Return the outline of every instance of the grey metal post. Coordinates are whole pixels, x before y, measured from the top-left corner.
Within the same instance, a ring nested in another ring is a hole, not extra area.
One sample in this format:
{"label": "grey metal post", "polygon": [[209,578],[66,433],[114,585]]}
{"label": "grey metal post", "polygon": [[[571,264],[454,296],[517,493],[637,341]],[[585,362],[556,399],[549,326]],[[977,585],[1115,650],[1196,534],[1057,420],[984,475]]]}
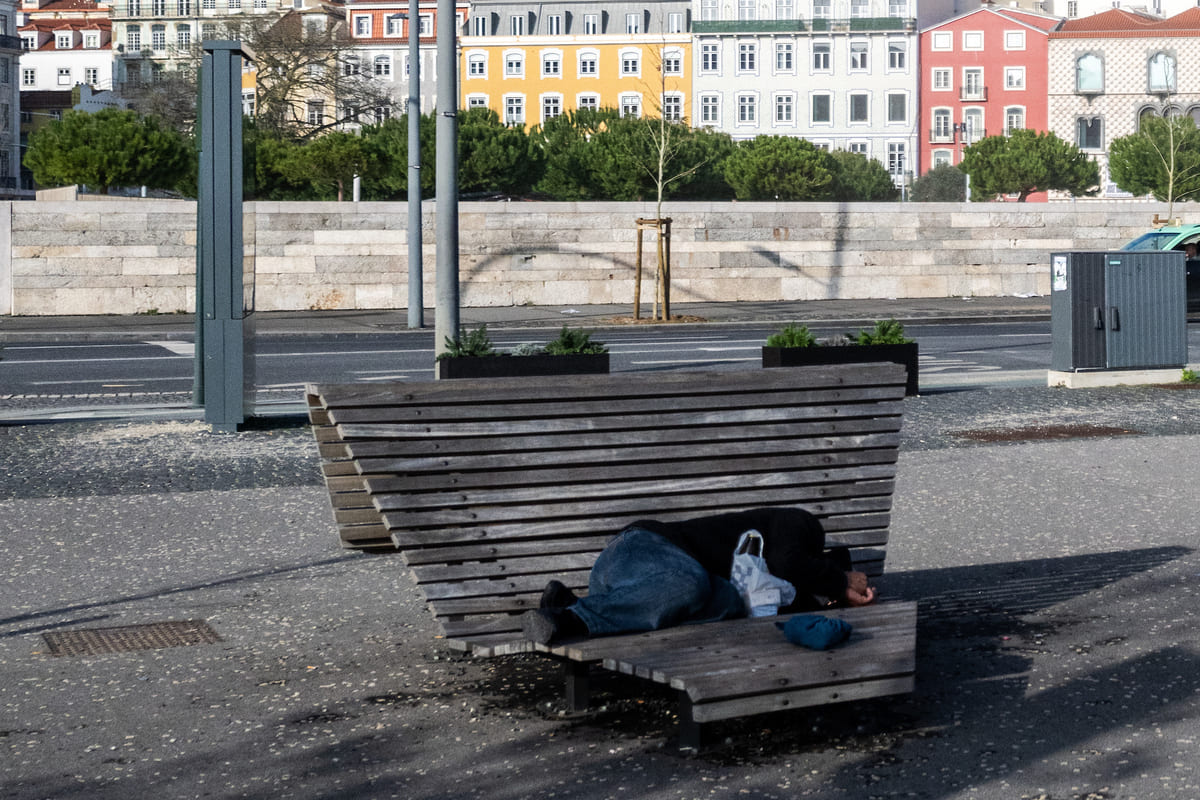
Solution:
{"label": "grey metal post", "polygon": [[436,187],[436,277],[435,352],[444,352],[446,339],[457,340],[459,327],[458,219],[457,98],[458,87],[456,42],[457,20],[454,0],[438,0],[437,60]]}
{"label": "grey metal post", "polygon": [[241,87],[242,55],[252,60],[254,56],[237,41],[216,40],[204,42],[199,105],[200,129],[200,152],[197,215],[197,345],[194,363],[203,388],[196,392],[203,400],[206,420],[216,432],[234,432],[245,419],[246,393],[253,390],[252,350],[247,358],[246,331],[254,295],[247,296],[243,278],[243,185]]}
{"label": "grey metal post", "polygon": [[420,128],[420,95],[419,0],[409,0],[409,91],[407,104],[408,126],[408,189],[407,193],[408,211],[408,328],[423,328],[424,307],[423,303],[422,218],[420,176],[421,163],[419,134]]}

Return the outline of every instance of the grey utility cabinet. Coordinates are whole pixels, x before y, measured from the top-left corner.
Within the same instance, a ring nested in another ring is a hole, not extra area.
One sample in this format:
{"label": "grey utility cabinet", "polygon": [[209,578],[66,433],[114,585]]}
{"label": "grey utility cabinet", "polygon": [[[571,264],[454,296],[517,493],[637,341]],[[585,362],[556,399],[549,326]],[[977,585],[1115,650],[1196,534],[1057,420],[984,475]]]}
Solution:
{"label": "grey utility cabinet", "polygon": [[1053,253],[1051,257],[1052,370],[1065,371],[1133,369],[1183,367],[1187,361],[1185,254],[1174,251],[1139,252],[1129,251]]}

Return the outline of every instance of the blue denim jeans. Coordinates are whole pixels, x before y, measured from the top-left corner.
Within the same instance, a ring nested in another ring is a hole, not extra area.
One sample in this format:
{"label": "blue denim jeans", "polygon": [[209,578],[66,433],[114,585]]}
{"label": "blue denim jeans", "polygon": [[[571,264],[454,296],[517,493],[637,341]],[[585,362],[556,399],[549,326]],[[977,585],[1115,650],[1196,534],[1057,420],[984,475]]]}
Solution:
{"label": "blue denim jeans", "polygon": [[744,616],[745,611],[741,598],[727,579],[708,573],[698,561],[660,535],[640,528],[629,528],[616,537],[602,552],[593,566],[589,579],[589,593],[569,608],[585,623],[591,636],[655,630],[681,624],[705,622]]}

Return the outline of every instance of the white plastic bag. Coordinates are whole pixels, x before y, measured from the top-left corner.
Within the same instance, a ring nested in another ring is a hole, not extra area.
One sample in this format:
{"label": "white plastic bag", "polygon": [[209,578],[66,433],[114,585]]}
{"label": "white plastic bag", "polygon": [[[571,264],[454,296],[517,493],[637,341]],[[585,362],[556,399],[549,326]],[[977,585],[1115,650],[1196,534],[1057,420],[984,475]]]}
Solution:
{"label": "white plastic bag", "polygon": [[735,549],[731,570],[731,581],[741,596],[750,617],[775,616],[780,607],[789,605],[795,600],[796,588],[789,582],[771,574],[762,555],[763,541],[761,533],[756,530],[748,530],[742,534]]}

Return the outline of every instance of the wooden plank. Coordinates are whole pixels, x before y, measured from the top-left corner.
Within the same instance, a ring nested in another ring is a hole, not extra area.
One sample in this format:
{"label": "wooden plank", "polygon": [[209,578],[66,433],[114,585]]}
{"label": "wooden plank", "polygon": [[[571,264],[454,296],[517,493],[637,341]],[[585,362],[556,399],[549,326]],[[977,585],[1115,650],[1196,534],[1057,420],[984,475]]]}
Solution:
{"label": "wooden plank", "polygon": [[658,496],[672,494],[723,491],[735,480],[739,489],[853,484],[870,492],[873,485],[886,480],[890,487],[896,471],[894,465],[870,465],[836,468],[785,470],[763,473],[725,473],[723,464],[713,466],[713,474],[706,477],[668,477],[635,481],[584,481],[522,487],[510,486],[497,489],[474,488],[435,492],[402,491],[381,493],[368,481],[375,505],[380,511],[400,509],[415,513],[424,509],[442,509],[453,506],[482,507],[500,505],[554,504],[567,491],[578,500],[596,501],[633,495]]}
{"label": "wooden plank", "polygon": [[489,542],[484,544],[440,547],[436,546],[418,549],[404,550],[405,563],[411,566],[434,563],[449,563],[457,561],[475,561],[502,558],[511,558],[541,554],[545,555],[581,552],[599,552],[614,537],[615,533],[606,535],[561,538]]}
{"label": "wooden plank", "polygon": [[693,705],[692,712],[694,722],[702,723],[772,712],[909,693],[915,689],[914,675],[902,675],[835,685],[800,689]]}
{"label": "wooden plank", "polygon": [[549,579],[545,577],[546,573],[580,570],[590,570],[598,554],[597,550],[590,553],[544,554],[526,558],[509,558],[483,562],[471,562],[452,564],[438,564],[415,566],[411,568],[419,584],[476,580],[488,577],[512,577],[520,575],[541,575],[543,587]]}
{"label": "wooden plank", "polygon": [[526,400],[504,403],[483,395],[454,405],[434,406],[401,404],[366,407],[335,407],[328,415],[332,423],[340,425],[384,423],[418,425],[469,423],[537,418],[590,418],[603,419],[613,416],[641,417],[662,414],[665,410],[692,413],[721,409],[784,407],[797,409],[822,408],[834,416],[861,416],[874,406],[891,409],[897,397],[894,388],[871,385],[853,389],[840,388],[829,390],[793,386],[785,390],[711,394],[689,392],[672,396],[668,405],[662,397],[623,398],[619,406],[613,406],[610,397],[580,400],[558,399],[547,402]]}

